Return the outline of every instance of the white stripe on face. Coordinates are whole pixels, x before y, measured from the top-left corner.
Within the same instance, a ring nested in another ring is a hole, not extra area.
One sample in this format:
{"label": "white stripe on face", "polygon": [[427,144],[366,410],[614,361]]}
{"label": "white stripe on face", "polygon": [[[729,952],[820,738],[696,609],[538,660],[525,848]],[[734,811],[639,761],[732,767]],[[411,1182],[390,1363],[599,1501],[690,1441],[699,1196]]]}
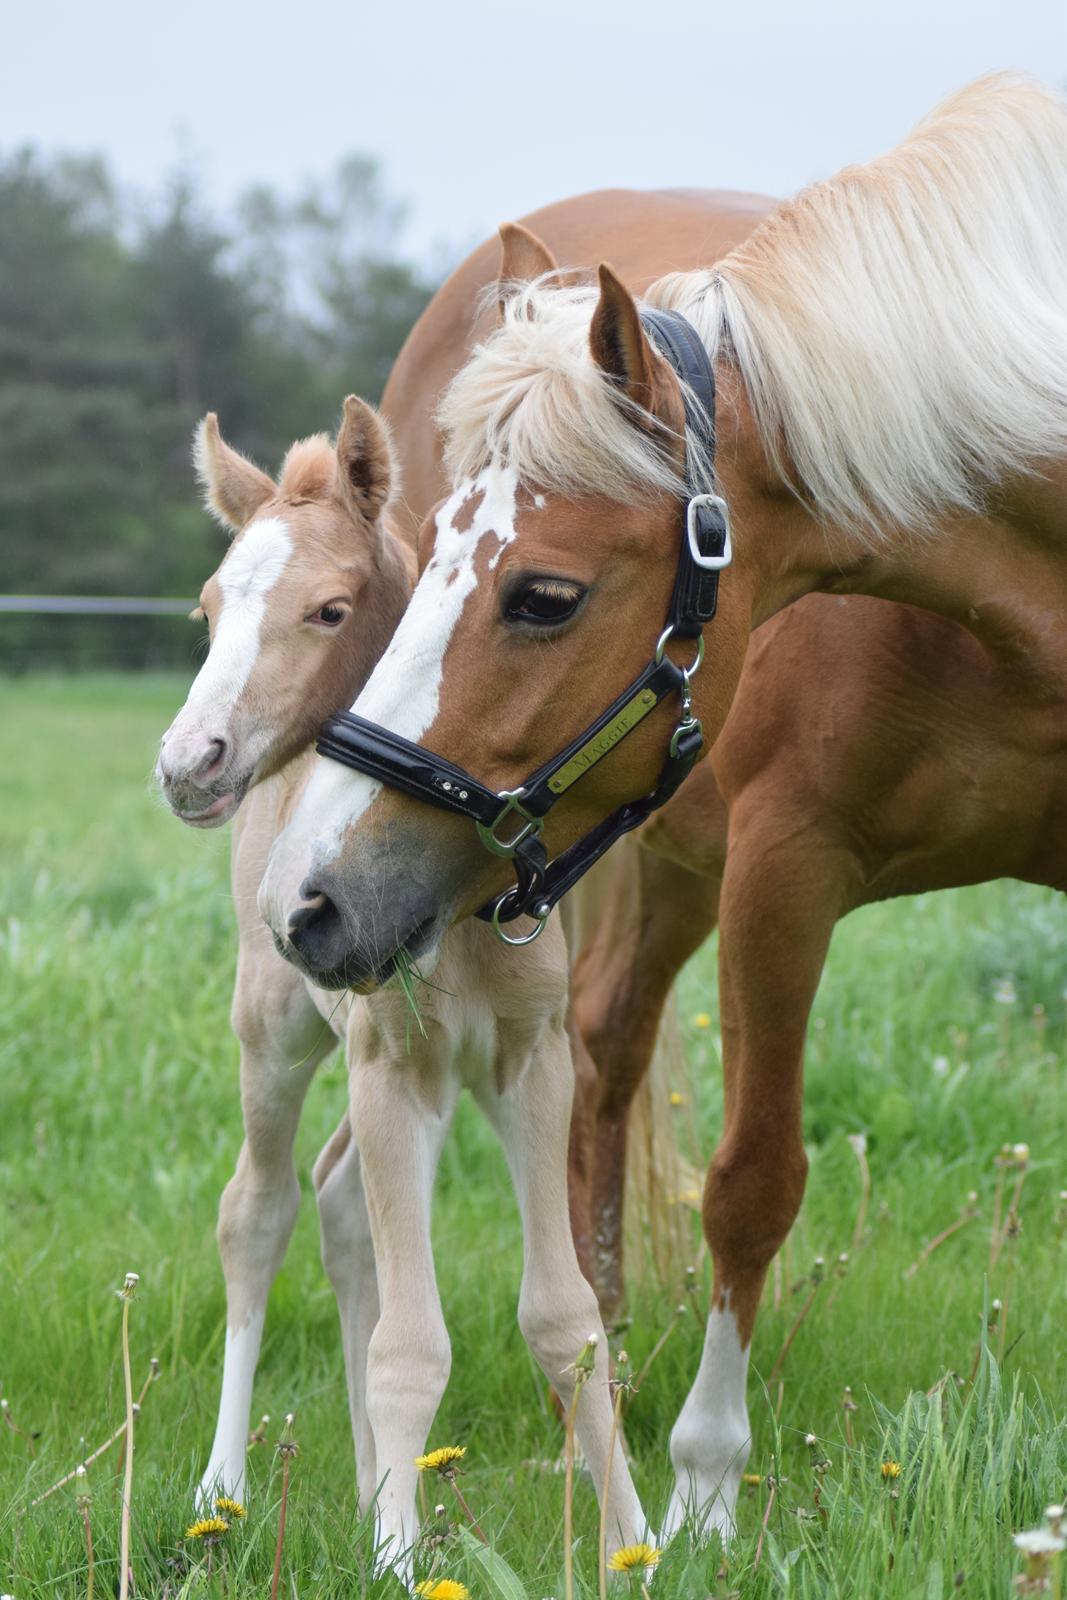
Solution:
{"label": "white stripe on face", "polygon": [[[517,473],[493,466],[461,484],[437,514],[434,551],[391,642],[352,708],[355,713],[411,740],[419,741],[438,714],[445,654],[466,601],[477,585],[476,555],[484,537],[493,536],[498,545],[488,565],[495,566],[505,546],[516,538]],[[347,828],[367,810],[382,788],[377,781],[320,757],[286,832],[289,848],[306,849],[317,865],[337,853]],[[469,522],[460,530],[455,524],[473,496],[482,496]]]}
{"label": "white stripe on face", "polygon": [[251,675],[259,654],[260,634],[269,595],[282,576],[293,549],[293,541],[283,518],[267,517],[252,523],[231,549],[216,575],[223,599],[209,654],[190,691],[187,700],[166,737],[228,719]]}

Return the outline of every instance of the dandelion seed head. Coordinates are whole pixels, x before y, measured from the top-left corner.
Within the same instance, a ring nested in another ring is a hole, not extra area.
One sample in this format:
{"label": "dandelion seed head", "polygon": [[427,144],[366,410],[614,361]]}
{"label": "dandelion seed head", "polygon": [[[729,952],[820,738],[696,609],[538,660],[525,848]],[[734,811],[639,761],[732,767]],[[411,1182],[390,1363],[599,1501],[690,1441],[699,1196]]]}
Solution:
{"label": "dandelion seed head", "polygon": [[1047,1527],[1020,1532],[1014,1536],[1013,1542],[1020,1551],[1029,1556],[1050,1556],[1063,1551],[1067,1546],[1067,1539]]}
{"label": "dandelion seed head", "polygon": [[847,1141],[854,1152],[858,1156],[864,1156],[867,1152],[867,1137],[864,1131],[847,1135]]}

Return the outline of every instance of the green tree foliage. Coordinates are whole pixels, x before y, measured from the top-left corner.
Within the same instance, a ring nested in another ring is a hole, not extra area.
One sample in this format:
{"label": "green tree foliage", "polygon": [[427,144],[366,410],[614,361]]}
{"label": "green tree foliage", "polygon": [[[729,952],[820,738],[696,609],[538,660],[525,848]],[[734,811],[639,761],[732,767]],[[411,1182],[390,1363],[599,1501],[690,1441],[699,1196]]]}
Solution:
{"label": "green tree foliage", "polygon": [[[131,218],[99,159],[46,161],[26,150],[0,161],[0,591],[192,596],[218,559],[218,537],[199,505],[188,455],[192,430],[206,410],[217,410],[227,435],[271,468],[294,437],[334,426],[343,395],[350,389],[377,400],[401,342],[430,295],[430,287],[396,252],[401,209],[385,194],[376,165],[362,156],[345,159],[330,178],[289,197],[261,187],[244,197],[225,231],[204,209],[188,174],[178,174],[149,214]],[[166,624],[73,623],[0,617],[0,665],[188,659],[189,633]]]}

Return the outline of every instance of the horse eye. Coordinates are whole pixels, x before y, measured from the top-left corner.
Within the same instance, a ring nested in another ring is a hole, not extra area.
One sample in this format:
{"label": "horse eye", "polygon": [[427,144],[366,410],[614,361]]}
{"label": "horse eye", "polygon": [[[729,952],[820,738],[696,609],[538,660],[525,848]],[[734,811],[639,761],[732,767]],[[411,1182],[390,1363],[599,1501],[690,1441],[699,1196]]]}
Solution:
{"label": "horse eye", "polygon": [[527,580],[505,603],[505,620],[545,627],[557,626],[568,620],[575,614],[585,595],[584,587],[569,581],[554,579]]}
{"label": "horse eye", "polygon": [[329,603],[319,608],[308,620],[329,627],[337,627],[344,619],[344,610],[340,607]]}

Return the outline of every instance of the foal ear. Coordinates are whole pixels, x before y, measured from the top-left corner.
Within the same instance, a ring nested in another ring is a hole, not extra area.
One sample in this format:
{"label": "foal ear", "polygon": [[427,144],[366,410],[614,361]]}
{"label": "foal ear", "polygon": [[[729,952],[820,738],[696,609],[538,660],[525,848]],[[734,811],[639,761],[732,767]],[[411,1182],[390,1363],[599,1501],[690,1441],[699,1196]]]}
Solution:
{"label": "foal ear", "polygon": [[354,514],[372,522],[377,520],[390,496],[397,477],[391,444],[385,422],[372,407],[355,395],[348,395],[344,402],[344,414],[336,445],[340,487],[342,498]]}
{"label": "foal ear", "polygon": [[598,269],[600,296],[591,322],[590,345],[593,359],[616,385],[636,404],[647,410],[651,410],[653,394],[653,353],[643,329],[635,300],[610,266],[602,262]]}
{"label": "foal ear", "polygon": [[498,303],[501,316],[517,285],[526,284],[545,273],[558,270],[557,263],[551,252],[542,240],[520,224],[507,222],[501,225],[499,231],[502,247],[502,253],[498,279]]}
{"label": "foal ear", "polygon": [[277,492],[271,478],[225,442],[221,437],[216,413],[208,413],[195,431],[193,446],[194,467],[208,508],[223,525],[236,532],[244,527],[259,508]]}

